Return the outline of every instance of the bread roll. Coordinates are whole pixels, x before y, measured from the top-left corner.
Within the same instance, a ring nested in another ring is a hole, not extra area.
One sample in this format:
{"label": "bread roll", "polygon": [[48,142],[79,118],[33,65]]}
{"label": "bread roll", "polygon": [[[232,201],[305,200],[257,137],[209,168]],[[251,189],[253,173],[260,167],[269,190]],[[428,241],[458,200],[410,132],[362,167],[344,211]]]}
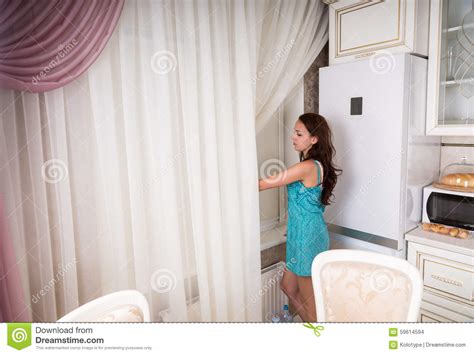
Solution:
{"label": "bread roll", "polygon": [[452,173],[454,174],[449,174],[442,177],[441,179],[441,183],[447,185],[461,187],[466,188],[470,187],[474,187],[474,173]]}
{"label": "bread roll", "polygon": [[430,231],[431,229],[431,224],[429,223],[423,223],[422,228],[424,231]]}
{"label": "bread roll", "polygon": [[439,231],[442,234],[446,234],[446,235],[450,233],[450,228],[445,227],[441,227]]}
{"label": "bread roll", "polygon": [[450,236],[459,238],[466,239],[469,237],[469,231],[464,229],[458,228],[454,228],[444,226],[444,225],[432,223],[423,223],[421,228],[425,231],[430,231],[436,233],[440,233],[446,235],[450,235]]}
{"label": "bread roll", "polygon": [[434,224],[433,226],[432,224],[431,230],[436,233],[440,233],[441,231],[441,229],[442,227],[438,225]]}
{"label": "bread roll", "polygon": [[449,234],[449,228],[443,227],[442,226],[439,230],[440,233],[443,234]]}
{"label": "bread roll", "polygon": [[452,237],[456,237],[458,235],[459,231],[459,229],[457,228],[451,228],[450,232],[449,233]]}

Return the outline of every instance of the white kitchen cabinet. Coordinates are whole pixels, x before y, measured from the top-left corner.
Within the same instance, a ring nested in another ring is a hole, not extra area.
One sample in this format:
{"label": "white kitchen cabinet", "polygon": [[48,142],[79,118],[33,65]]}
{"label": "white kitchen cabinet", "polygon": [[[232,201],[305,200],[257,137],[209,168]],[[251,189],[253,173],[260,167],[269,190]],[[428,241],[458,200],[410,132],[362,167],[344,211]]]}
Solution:
{"label": "white kitchen cabinet", "polygon": [[427,104],[427,117],[426,134],[442,136],[474,136],[474,16],[474,0],[431,0],[430,19],[429,52]]}
{"label": "white kitchen cabinet", "polygon": [[419,227],[406,234],[405,238],[408,242],[408,251],[407,258],[410,263],[419,269],[422,276],[424,289],[419,321],[424,322],[474,322],[474,242],[472,238],[464,240],[424,231]]}
{"label": "white kitchen cabinet", "polygon": [[[330,65],[352,61],[379,54],[407,52],[427,56],[428,52],[429,6],[429,0],[375,0],[371,1],[363,0],[323,0],[329,7],[329,61]],[[383,66],[386,59],[378,64]]]}

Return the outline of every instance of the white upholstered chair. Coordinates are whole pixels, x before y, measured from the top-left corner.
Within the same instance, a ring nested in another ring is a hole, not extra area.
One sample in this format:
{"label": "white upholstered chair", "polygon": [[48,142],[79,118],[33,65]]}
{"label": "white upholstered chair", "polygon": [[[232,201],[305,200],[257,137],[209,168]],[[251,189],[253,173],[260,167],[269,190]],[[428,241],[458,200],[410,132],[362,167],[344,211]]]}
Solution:
{"label": "white upholstered chair", "polygon": [[416,268],[405,260],[374,252],[338,249],[339,250],[330,250],[317,255],[312,264],[312,280],[315,297],[318,322],[416,322],[421,304],[423,285],[420,273]]}
{"label": "white upholstered chair", "polygon": [[125,290],[106,295],[91,301],[70,312],[58,320],[58,322],[150,322],[150,315],[149,306],[145,297],[139,292],[135,290]]}

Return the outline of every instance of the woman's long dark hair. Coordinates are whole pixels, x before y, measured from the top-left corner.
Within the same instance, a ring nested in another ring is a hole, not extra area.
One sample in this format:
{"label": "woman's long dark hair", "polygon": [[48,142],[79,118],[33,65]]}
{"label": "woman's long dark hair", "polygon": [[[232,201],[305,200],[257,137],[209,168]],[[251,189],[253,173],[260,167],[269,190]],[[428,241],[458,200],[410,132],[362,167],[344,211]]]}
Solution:
{"label": "woman's long dark hair", "polygon": [[299,116],[299,120],[304,124],[310,135],[318,138],[318,141],[309,149],[307,157],[304,157],[303,152],[300,152],[300,161],[308,160],[309,159],[317,160],[323,165],[323,186],[321,198],[322,205],[330,205],[333,190],[337,181],[337,176],[341,175],[342,170],[337,168],[332,162],[336,152],[332,142],[332,134],[325,118],[319,114],[311,113],[306,113]]}

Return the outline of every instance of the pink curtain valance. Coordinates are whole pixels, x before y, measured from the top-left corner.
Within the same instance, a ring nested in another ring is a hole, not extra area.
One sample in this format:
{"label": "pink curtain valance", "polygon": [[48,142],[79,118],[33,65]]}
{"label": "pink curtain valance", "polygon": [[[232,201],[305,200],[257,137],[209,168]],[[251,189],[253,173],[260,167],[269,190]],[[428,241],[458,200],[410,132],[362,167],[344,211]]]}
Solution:
{"label": "pink curtain valance", "polygon": [[107,43],[117,23],[125,0],[0,0],[0,86],[24,91],[41,92],[52,90],[63,86],[70,82],[80,75],[93,63]]}

